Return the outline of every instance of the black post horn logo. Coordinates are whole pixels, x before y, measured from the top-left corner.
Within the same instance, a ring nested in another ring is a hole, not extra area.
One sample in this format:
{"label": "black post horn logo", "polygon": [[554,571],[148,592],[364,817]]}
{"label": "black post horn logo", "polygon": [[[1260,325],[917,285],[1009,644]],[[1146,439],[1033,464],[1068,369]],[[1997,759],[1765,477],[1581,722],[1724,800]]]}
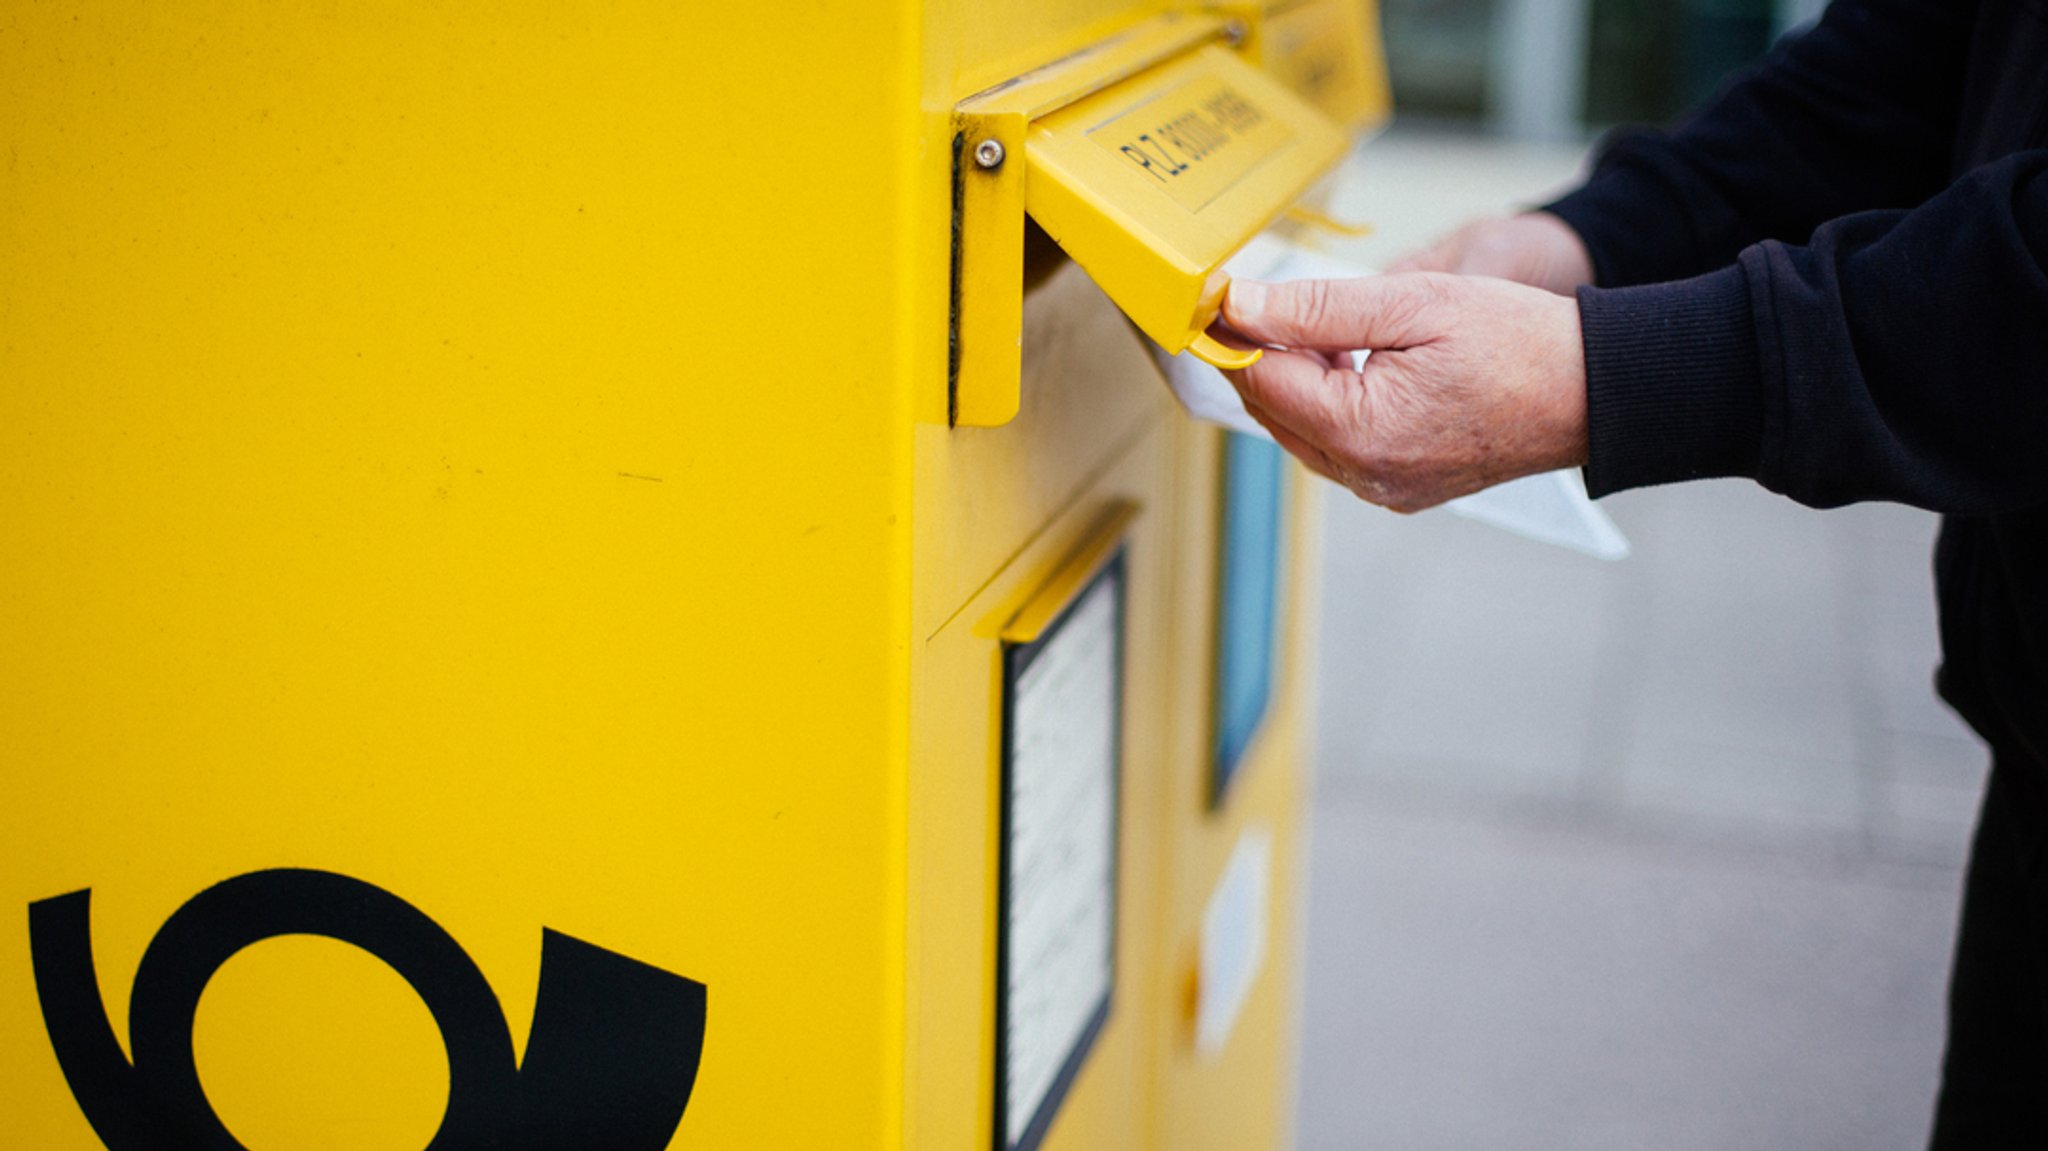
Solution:
{"label": "black post horn logo", "polygon": [[352,943],[392,966],[420,995],[440,1031],[450,1067],[447,1109],[428,1151],[559,1151],[584,1148],[655,1151],[667,1146],[689,1102],[699,1066],[706,1024],[707,990],[702,984],[543,928],[542,963],[533,1023],[523,1063],[515,1063],[509,1027],[497,997],[474,962],[445,930],[407,902],[371,884],[330,872],[278,868],[234,877],[202,892],[176,911],[152,939],[137,969],[130,1010],[131,1061],[121,1050],[99,994],[89,927],[90,889],[30,904],[31,961],[43,1013],[58,1061],[86,1117],[110,1151],[245,1151],[211,1108],[198,1078],[191,1035],[201,994],[216,971],[244,946],[275,936],[307,933]]}

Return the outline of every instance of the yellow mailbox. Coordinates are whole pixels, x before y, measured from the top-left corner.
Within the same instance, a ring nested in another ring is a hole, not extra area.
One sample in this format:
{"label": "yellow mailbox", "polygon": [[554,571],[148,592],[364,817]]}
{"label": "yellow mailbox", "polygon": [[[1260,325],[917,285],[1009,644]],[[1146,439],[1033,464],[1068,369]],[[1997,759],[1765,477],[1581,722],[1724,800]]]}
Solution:
{"label": "yellow mailbox", "polygon": [[1236,248],[1314,201],[1352,132],[1386,113],[1372,11],[1354,0],[1204,5],[1146,0],[552,4],[128,5],[57,0],[0,11],[0,748],[9,800],[0,811],[0,1107],[11,1144],[47,1149],[916,1148],[1277,1148],[1287,1144],[1302,851],[1309,494],[1273,448],[1185,420],[1161,385],[1145,340],[1229,364],[1237,354],[1206,337]]}

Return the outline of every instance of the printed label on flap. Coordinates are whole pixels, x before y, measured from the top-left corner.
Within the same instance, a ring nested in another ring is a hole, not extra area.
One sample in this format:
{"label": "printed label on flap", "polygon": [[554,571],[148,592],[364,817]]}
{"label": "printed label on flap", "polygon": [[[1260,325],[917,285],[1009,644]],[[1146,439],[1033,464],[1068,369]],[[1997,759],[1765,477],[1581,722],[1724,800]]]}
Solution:
{"label": "printed label on flap", "polygon": [[1209,74],[1147,99],[1087,131],[1089,138],[1118,156],[1188,210],[1197,213],[1282,150],[1294,136],[1283,119],[1264,108],[1257,99],[1226,78]]}

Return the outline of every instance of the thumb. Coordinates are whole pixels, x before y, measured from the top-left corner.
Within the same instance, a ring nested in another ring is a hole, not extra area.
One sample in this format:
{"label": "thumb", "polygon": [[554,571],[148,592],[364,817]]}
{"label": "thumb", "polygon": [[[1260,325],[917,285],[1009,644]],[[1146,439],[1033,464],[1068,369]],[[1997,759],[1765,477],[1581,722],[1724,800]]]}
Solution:
{"label": "thumb", "polygon": [[1433,306],[1441,297],[1441,277],[1420,273],[1337,280],[1303,280],[1278,283],[1238,280],[1231,284],[1221,312],[1231,329],[1257,342],[1280,347],[1341,351],[1410,347],[1441,335],[1442,320],[1432,318]]}

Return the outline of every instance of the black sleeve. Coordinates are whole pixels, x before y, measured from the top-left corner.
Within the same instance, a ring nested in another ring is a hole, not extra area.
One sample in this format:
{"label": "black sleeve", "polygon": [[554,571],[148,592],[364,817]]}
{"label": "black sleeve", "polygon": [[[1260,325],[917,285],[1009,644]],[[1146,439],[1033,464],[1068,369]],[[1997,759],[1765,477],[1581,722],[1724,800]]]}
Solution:
{"label": "black sleeve", "polygon": [[2048,503],[2048,256],[2048,150],[2033,150],[1976,169],[1914,210],[1861,212],[1823,225],[1804,247],[1769,241],[1745,249],[1734,266],[1682,281],[1621,289],[1581,288],[1579,298],[1587,361],[1590,443],[1589,486],[1595,494],[1667,481],[1717,475],[1747,475],[1806,504],[1831,506],[1862,499],[1892,499],[1946,513],[1991,513]]}
{"label": "black sleeve", "polygon": [[1741,249],[1763,240],[1803,241],[1821,223],[1856,211],[1916,206],[1943,188],[1953,168],[1955,128],[1976,5],[1972,0],[1836,0],[1812,30],[1779,46],[1765,62],[1734,80],[1695,116],[1672,133],[1622,132],[1608,141],[1586,186],[1547,207],[1581,234],[1594,260],[1595,282],[1605,286],[1642,284],[1694,275],[1728,264]]}

